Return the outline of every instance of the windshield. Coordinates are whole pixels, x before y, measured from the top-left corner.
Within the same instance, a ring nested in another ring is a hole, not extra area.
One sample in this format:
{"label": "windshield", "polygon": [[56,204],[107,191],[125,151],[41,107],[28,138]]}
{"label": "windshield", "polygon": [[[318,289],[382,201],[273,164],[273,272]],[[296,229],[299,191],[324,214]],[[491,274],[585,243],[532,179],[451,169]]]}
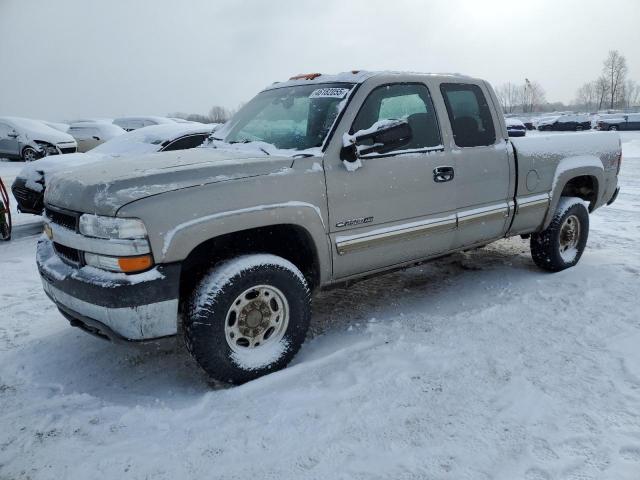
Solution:
{"label": "windshield", "polygon": [[347,83],[328,83],[277,88],[260,93],[241,109],[232,119],[212,136],[216,139],[223,140],[228,143],[264,142],[273,145],[279,149],[303,150],[323,146],[326,137],[334,122],[346,103],[347,96],[355,85]]}

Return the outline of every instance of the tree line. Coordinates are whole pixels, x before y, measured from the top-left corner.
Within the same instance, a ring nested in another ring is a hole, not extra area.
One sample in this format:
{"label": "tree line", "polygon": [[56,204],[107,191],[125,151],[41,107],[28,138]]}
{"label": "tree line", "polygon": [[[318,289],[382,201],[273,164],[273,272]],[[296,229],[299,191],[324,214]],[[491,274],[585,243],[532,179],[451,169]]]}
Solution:
{"label": "tree line", "polygon": [[628,78],[628,68],[626,58],[618,50],[611,50],[603,62],[600,76],[596,79],[586,83],[577,89],[575,100],[569,106],[559,102],[547,103],[544,88],[536,81],[530,81],[526,78],[523,84],[515,84],[510,82],[500,85],[496,88],[496,93],[505,113],[522,113],[569,110],[594,112],[605,109],[631,109],[635,107],[640,107],[640,84]]}
{"label": "tree line", "polygon": [[234,111],[221,106],[212,106],[207,115],[199,114],[191,114],[179,112],[172,113],[168,115],[169,117],[180,118],[187,120],[208,124],[213,123],[224,123],[232,117],[235,112]]}

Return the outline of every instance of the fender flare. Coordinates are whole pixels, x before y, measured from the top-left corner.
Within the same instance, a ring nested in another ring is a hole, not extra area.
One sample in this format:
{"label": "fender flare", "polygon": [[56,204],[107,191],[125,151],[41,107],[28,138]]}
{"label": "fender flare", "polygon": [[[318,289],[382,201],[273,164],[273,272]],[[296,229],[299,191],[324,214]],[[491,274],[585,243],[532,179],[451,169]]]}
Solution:
{"label": "fender flare", "polygon": [[545,217],[542,229],[546,229],[551,222],[554,215],[562,193],[565,187],[572,179],[582,176],[593,177],[596,190],[596,203],[590,206],[590,211],[592,211],[600,205],[600,197],[602,193],[601,187],[604,183],[604,167],[602,162],[598,157],[590,155],[584,156],[579,156],[563,158],[559,163],[556,169],[553,180],[551,192],[551,196],[549,208]]}
{"label": "fender flare", "polygon": [[324,220],[320,208],[310,203],[297,201],[254,206],[211,214],[184,222],[174,227],[163,236],[160,262],[165,263],[180,261],[187,257],[194,248],[203,243],[216,237],[255,228],[266,227],[274,225],[291,225],[301,228],[306,231],[311,239],[319,261],[321,280],[330,279],[332,262],[330,245]]}

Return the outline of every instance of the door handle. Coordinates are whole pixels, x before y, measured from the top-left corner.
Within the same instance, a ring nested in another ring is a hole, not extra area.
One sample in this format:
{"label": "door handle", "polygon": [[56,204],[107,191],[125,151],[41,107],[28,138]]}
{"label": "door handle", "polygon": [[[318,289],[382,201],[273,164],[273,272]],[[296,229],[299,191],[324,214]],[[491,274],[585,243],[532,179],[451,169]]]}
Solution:
{"label": "door handle", "polygon": [[434,182],[439,183],[447,182],[453,180],[454,176],[454,171],[453,167],[447,166],[442,166],[434,168],[433,173],[433,178]]}

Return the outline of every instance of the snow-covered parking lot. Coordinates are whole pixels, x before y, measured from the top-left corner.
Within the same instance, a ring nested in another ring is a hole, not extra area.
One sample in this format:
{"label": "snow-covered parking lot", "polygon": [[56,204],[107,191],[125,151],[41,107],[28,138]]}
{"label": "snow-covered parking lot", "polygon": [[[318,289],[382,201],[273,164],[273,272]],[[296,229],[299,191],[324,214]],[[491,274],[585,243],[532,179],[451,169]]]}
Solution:
{"label": "snow-covered parking lot", "polygon": [[[593,214],[588,248],[577,267],[553,275],[533,266],[527,241],[516,238],[317,295],[311,335],[289,368],[236,388],[213,386],[175,340],[142,347],[114,346],[70,327],[43,293],[34,261],[35,235],[22,235],[0,246],[0,479],[188,479],[305,479],[639,479],[640,470],[640,132],[623,132],[622,191],[616,203]],[[6,180],[17,170],[17,164],[1,162],[0,175]]]}

